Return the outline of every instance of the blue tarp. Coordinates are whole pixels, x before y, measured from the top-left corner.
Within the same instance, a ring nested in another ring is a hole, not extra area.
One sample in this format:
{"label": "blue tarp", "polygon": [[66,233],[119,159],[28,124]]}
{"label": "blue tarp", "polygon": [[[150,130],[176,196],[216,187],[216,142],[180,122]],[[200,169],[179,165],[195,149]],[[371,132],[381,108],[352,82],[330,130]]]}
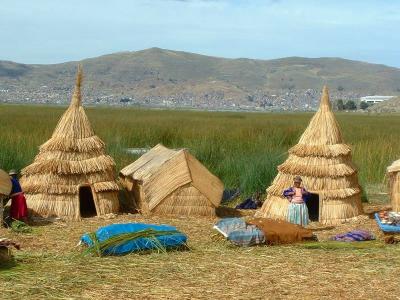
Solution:
{"label": "blue tarp", "polygon": [[264,233],[254,225],[249,225],[241,218],[226,218],[222,219],[215,224],[214,227],[218,231],[234,244],[238,246],[250,246],[264,243],[265,241]]}
{"label": "blue tarp", "polygon": [[263,232],[254,225],[247,225],[245,230],[240,230],[234,231],[229,234],[227,239],[237,246],[251,246],[255,245],[264,244],[265,242],[265,237]]}
{"label": "blue tarp", "polygon": [[214,225],[214,229],[218,230],[219,232],[227,238],[229,234],[235,231],[245,230],[246,228],[246,222],[241,218],[224,218],[220,220]]}
{"label": "blue tarp", "polygon": [[380,219],[378,213],[375,213],[375,218],[378,225],[383,232],[400,232],[400,226],[391,225],[383,224]]}
{"label": "blue tarp", "polygon": [[[131,233],[141,231],[148,229],[152,229],[158,231],[177,231],[175,227],[167,225],[158,225],[138,223],[128,223],[124,224],[113,224],[101,227],[95,232],[97,238],[100,243],[114,236],[127,233]],[[106,249],[102,254],[115,255],[123,255],[136,251],[156,249],[156,247],[150,238],[138,238],[126,242],[116,247]],[[182,233],[177,233],[157,236],[155,237],[164,248],[176,248],[186,243],[187,237]],[[81,237],[82,242],[89,246],[93,246],[93,242],[88,233]]]}

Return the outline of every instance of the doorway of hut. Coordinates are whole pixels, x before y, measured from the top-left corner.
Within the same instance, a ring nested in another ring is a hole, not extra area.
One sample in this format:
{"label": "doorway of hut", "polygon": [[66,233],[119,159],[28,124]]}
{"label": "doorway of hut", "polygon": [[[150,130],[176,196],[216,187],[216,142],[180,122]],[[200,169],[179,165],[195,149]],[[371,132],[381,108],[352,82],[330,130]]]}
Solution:
{"label": "doorway of hut", "polygon": [[319,207],[320,203],[319,198],[319,196],[320,195],[311,193],[306,203],[308,209],[309,217],[310,221],[319,221]]}
{"label": "doorway of hut", "polygon": [[79,189],[79,196],[80,214],[82,218],[84,218],[93,217],[97,215],[96,207],[95,206],[94,199],[91,187],[89,186],[80,186]]}

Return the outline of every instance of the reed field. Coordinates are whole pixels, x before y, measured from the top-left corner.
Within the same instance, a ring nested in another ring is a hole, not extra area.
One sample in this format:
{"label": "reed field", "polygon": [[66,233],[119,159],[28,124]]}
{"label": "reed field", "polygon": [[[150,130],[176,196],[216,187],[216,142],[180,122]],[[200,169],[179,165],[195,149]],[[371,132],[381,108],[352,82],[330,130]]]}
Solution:
{"label": "reed field", "polygon": [[[154,147],[158,142],[173,148],[187,148],[215,174],[221,178],[227,188],[241,188],[243,198],[257,191],[264,192],[277,173],[276,167],[286,159],[288,149],[295,144],[310,120],[312,113],[251,113],[151,110],[116,108],[94,108],[88,107],[86,111],[97,135],[106,143],[108,153],[115,159],[118,170],[135,160],[138,156],[126,153],[125,148]],[[400,118],[396,115],[376,115],[343,113],[337,115],[346,142],[352,146],[354,163],[358,166],[360,182],[364,190],[372,194],[379,191],[385,191],[384,179],[386,167],[400,156]],[[0,105],[0,168],[7,170],[13,168],[20,169],[32,162],[39,146],[50,137],[65,107],[45,106]]]}

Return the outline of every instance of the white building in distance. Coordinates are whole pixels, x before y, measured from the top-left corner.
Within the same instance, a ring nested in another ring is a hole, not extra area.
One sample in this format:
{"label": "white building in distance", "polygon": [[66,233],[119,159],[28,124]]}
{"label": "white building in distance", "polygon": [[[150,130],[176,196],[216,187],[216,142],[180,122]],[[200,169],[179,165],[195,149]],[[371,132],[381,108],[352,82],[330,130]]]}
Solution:
{"label": "white building in distance", "polygon": [[396,96],[383,96],[375,95],[373,96],[368,96],[360,97],[360,101],[363,102],[365,102],[371,104],[380,103],[380,102],[388,100],[395,97]]}

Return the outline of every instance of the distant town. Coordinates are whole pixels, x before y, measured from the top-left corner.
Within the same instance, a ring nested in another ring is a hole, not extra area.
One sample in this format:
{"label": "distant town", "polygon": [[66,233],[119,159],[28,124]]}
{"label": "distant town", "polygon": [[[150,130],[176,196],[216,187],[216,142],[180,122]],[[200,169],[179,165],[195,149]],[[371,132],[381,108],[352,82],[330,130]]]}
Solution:
{"label": "distant town", "polygon": [[[84,97],[84,103],[91,105],[125,106],[130,107],[140,106],[147,107],[184,108],[188,108],[210,110],[229,110],[238,111],[242,110],[259,111],[307,111],[316,110],[320,95],[320,90],[308,89],[306,90],[293,90],[287,91],[283,90],[272,93],[268,93],[256,91],[243,99],[233,98],[228,98],[221,92],[213,92],[205,93],[201,96],[188,93],[164,96],[137,96],[134,94],[108,94],[102,91],[86,90]],[[43,104],[64,105],[68,103],[72,92],[69,88],[62,89],[43,85],[35,89],[24,89],[11,86],[4,87],[0,87],[0,102],[5,103]],[[349,101],[355,103],[349,107],[350,110],[358,108],[361,102],[365,102],[369,106],[392,98],[395,96],[383,96],[373,95],[367,96],[356,93],[337,91],[331,91],[331,99],[335,106],[338,100],[344,105]]]}

